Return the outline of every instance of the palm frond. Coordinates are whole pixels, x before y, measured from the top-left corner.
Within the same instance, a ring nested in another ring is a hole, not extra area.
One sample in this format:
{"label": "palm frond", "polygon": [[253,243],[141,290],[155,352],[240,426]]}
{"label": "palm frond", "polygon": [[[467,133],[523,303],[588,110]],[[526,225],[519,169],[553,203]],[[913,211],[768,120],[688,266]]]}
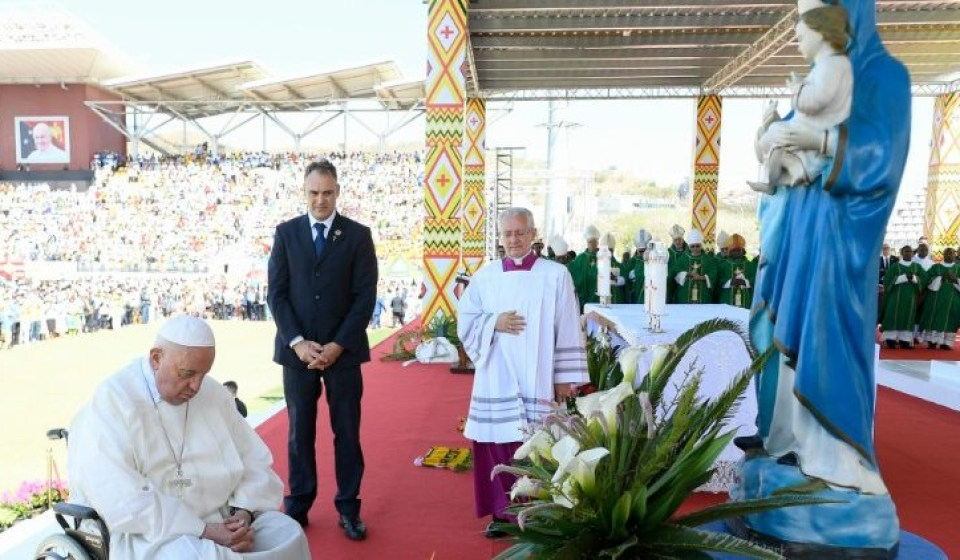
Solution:
{"label": "palm frond", "polygon": [[671,348],[658,375],[645,378],[641,389],[649,393],[652,402],[657,403],[662,395],[673,372],[676,368],[692,345],[704,337],[717,332],[726,331],[732,332],[740,337],[752,359],[756,353],[750,344],[748,334],[741,323],[723,318],[716,318],[702,322],[680,335]]}
{"label": "palm frond", "polygon": [[506,550],[497,555],[493,560],[526,560],[537,557],[544,547],[530,542],[522,542],[512,546]]}
{"label": "palm frond", "polygon": [[666,551],[671,550],[678,553],[688,551],[702,551],[719,552],[738,555],[761,560],[783,560],[782,555],[734,536],[697,530],[685,527],[666,525],[648,540],[644,542],[643,548],[648,547]]}
{"label": "palm frond", "polygon": [[768,498],[722,504],[714,506],[674,519],[672,523],[680,526],[695,527],[716,521],[753,514],[780,508],[840,503],[843,501],[818,498],[807,495],[794,494]]}

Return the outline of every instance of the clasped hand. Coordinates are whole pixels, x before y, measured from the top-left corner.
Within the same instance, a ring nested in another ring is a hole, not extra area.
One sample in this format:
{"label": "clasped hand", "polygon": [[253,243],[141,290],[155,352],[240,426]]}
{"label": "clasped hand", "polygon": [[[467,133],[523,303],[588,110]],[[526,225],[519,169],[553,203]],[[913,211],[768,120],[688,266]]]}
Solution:
{"label": "clasped hand", "polygon": [[343,352],[343,347],[333,341],[325,345],[310,341],[304,340],[294,345],[294,350],[302,362],[306,363],[308,369],[313,369],[322,371],[332,366]]}
{"label": "clasped hand", "polygon": [[251,526],[252,521],[246,512],[238,511],[235,515],[225,518],[223,523],[207,523],[200,538],[211,540],[219,545],[229,548],[234,552],[239,553],[249,552],[253,550],[254,542],[254,531]]}
{"label": "clasped hand", "polygon": [[495,326],[495,331],[508,334],[518,335],[524,331],[526,324],[525,318],[514,310],[502,313],[498,317]]}

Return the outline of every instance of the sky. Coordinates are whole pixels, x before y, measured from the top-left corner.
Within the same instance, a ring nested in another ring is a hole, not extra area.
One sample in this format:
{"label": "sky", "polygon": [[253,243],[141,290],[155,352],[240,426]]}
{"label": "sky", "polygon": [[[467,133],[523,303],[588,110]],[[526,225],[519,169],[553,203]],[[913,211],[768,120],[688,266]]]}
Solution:
{"label": "sky", "polygon": [[[351,0],[347,2],[292,0],[246,3],[224,1],[168,0],[156,3],[131,2],[127,0],[62,0],[57,3],[80,17],[147,72],[231,60],[253,59],[277,76],[332,69],[375,60],[393,59],[408,79],[425,76],[427,7],[422,0]],[[695,124],[695,101],[691,100],[583,101],[570,102],[565,120],[578,125],[567,129],[564,145],[565,161],[576,172],[614,167],[629,170],[658,183],[676,184],[691,174]],[[752,145],[764,101],[726,99],[722,110],[720,189],[742,189],[746,180],[756,179],[758,169]],[[524,156],[546,160],[548,110],[546,102],[518,102],[509,107],[502,103],[489,103],[487,146],[524,146]],[[932,121],[933,99],[919,98],[914,100],[911,151],[902,187],[903,191],[922,189],[926,182]],[[343,123],[338,118],[304,144],[331,145],[344,141]],[[259,148],[265,132],[255,123],[228,137],[227,141]],[[347,135],[350,145],[375,145],[375,136],[356,123],[348,122]],[[420,143],[424,135],[422,118],[394,135],[392,141]],[[275,126],[267,129],[267,142],[275,147],[290,141]],[[386,118],[371,114],[358,116],[374,129],[386,128]]]}

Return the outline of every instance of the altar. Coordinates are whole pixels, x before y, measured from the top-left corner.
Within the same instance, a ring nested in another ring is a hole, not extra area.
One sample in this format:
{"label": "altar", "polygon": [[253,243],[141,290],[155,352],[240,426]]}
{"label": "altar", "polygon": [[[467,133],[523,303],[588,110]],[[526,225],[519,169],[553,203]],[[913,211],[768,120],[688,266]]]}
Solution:
{"label": "altar", "polygon": [[[740,323],[746,332],[749,319],[749,310],[726,305],[689,305],[669,304],[661,320],[661,334],[647,331],[648,317],[643,305],[612,305],[605,307],[595,304],[588,304],[583,311],[588,333],[593,334],[604,326],[614,346],[635,346],[674,343],[681,334],[703,321],[720,318]],[[704,399],[715,397],[732,382],[737,375],[750,366],[751,359],[743,340],[733,332],[722,332],[709,335],[692,346],[676,369],[674,378],[665,391],[664,397],[668,402],[677,394],[677,384],[682,382],[684,373],[691,367],[702,369],[703,373],[699,396]],[[734,484],[735,466],[744,453],[731,443],[718,458],[716,475],[699,491],[726,492]],[[754,382],[752,381],[736,412],[727,425],[729,429],[737,428],[737,436],[755,435],[757,406]],[[651,368],[653,352],[644,352],[639,360],[637,385],[642,381],[642,374]]]}

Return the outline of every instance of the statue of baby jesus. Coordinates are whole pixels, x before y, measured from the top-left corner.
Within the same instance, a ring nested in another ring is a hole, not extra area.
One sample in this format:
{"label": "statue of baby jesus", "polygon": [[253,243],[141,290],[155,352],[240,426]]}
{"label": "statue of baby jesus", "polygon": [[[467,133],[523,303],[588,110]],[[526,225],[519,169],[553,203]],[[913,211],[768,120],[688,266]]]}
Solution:
{"label": "statue of baby jesus", "polygon": [[800,52],[805,60],[811,63],[811,70],[804,79],[793,73],[788,83],[791,93],[792,117],[782,121],[777,113],[775,100],[768,104],[755,143],[758,160],[763,164],[764,181],[747,182],[753,190],[773,195],[777,186],[803,186],[811,183],[820,175],[830,154],[829,131],[849,118],[853,91],[853,70],[846,52],[849,40],[847,11],[842,6],[826,4],[820,0],[799,0],[798,7],[800,18],[796,26],[796,35]]}

